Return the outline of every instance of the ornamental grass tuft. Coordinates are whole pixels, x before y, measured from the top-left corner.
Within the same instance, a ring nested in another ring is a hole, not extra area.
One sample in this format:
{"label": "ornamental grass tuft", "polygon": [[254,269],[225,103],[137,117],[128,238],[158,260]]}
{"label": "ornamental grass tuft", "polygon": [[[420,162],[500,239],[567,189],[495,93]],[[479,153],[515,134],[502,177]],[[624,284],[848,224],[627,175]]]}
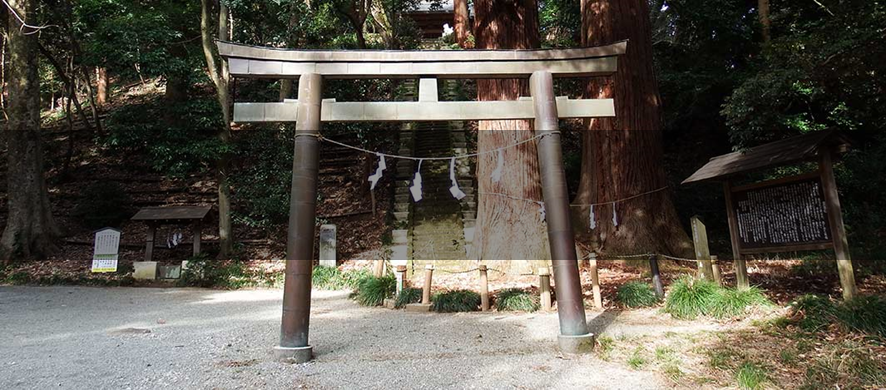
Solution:
{"label": "ornamental grass tuft", "polygon": [[481,299],[480,295],[474,291],[466,290],[454,290],[435,294],[433,298],[433,310],[441,313],[452,312],[466,312],[477,311],[480,309]]}
{"label": "ornamental grass tuft", "polygon": [[495,306],[498,311],[512,311],[535,312],[540,310],[540,297],[532,292],[517,288],[510,288],[499,291],[496,295],[495,300]]}

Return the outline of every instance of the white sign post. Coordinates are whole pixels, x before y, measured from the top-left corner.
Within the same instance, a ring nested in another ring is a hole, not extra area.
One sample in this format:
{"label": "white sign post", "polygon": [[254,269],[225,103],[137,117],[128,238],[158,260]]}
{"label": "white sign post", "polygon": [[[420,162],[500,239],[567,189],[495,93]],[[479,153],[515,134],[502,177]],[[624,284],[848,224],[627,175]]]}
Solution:
{"label": "white sign post", "polygon": [[112,228],[106,228],[96,232],[94,252],[92,268],[92,272],[97,273],[107,273],[116,272],[118,268],[119,252],[118,254],[121,232]]}

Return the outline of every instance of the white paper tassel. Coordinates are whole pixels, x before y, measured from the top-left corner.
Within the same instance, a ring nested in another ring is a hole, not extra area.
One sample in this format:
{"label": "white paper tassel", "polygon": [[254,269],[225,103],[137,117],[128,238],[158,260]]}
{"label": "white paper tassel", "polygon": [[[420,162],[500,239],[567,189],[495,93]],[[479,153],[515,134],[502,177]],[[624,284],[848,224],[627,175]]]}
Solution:
{"label": "white paper tassel", "polygon": [[413,182],[413,186],[409,188],[416,203],[423,199],[422,192],[422,177],[420,171],[423,160],[420,160],[418,166]]}
{"label": "white paper tassel", "polygon": [[617,215],[616,204],[614,201],[612,204],[612,208],[613,216],[612,220],[614,227],[618,227],[619,223]]}
{"label": "white paper tassel", "polygon": [[385,159],[383,155],[378,155],[379,159],[378,166],[376,172],[368,178],[368,181],[371,182],[371,190],[374,190],[377,184],[382,177],[384,172],[387,168]]}
{"label": "white paper tassel", "polygon": [[494,183],[500,182],[502,177],[504,165],[503,151],[499,149],[498,154],[497,168],[493,172],[491,176]]}
{"label": "white paper tassel", "polygon": [[591,230],[593,231],[596,227],[597,225],[596,221],[596,217],[593,203],[590,207],[589,223],[590,229]]}
{"label": "white paper tassel", "polygon": [[545,206],[543,202],[540,202],[538,203],[540,207],[539,209],[540,217],[541,222],[546,222],[546,211]]}
{"label": "white paper tassel", "polygon": [[450,164],[450,178],[452,183],[452,187],[450,188],[450,192],[453,196],[455,198],[459,201],[466,197],[466,194],[462,191],[460,189],[457,182],[455,170],[456,159],[452,157]]}

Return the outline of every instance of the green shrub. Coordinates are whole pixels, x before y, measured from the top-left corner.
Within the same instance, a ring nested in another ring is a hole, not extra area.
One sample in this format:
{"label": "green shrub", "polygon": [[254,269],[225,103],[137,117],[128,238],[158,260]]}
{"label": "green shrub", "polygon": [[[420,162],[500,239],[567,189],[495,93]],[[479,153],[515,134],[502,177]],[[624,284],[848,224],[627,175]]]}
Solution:
{"label": "green shrub", "polygon": [[804,295],[791,305],[794,312],[803,314],[797,323],[801,329],[811,332],[817,332],[825,329],[832,324],[836,323],[851,331],[855,331],[881,337],[886,338],[886,299],[876,296],[868,296],[858,297],[848,302],[838,304],[825,297],[813,295]]}
{"label": "green shrub", "polygon": [[384,300],[393,296],[396,290],[396,277],[388,275],[381,277],[366,277],[359,280],[356,290],[353,294],[353,297],[360,305],[373,307],[383,304]]}
{"label": "green shrub", "polygon": [[433,300],[433,310],[441,313],[450,312],[467,312],[480,310],[481,298],[479,294],[473,291],[467,290],[453,290],[434,295]]}
{"label": "green shrub", "polygon": [[320,290],[341,290],[356,289],[361,280],[372,276],[367,270],[356,270],[344,272],[334,267],[314,267],[312,275],[312,283],[314,288]]}
{"label": "green shrub", "polygon": [[620,286],[617,292],[617,299],[627,307],[631,308],[648,307],[656,305],[659,301],[653,288],[645,282],[633,281]]}
{"label": "green shrub", "polygon": [[83,192],[82,197],[78,202],[71,215],[88,228],[95,229],[106,227],[120,227],[122,223],[127,220],[133,215],[132,200],[126,193],[122,186],[115,182],[95,182],[87,187]]}
{"label": "green shrub", "polygon": [[720,318],[738,315],[744,312],[748,307],[769,305],[770,303],[760,289],[753,288],[743,291],[739,291],[722,287],[713,282],[701,279],[696,279],[689,277],[683,277],[673,284],[667,298],[664,311],[680,319],[693,319],[699,316],[709,316]]}
{"label": "green shrub", "polygon": [[525,290],[518,288],[510,288],[499,291],[495,298],[495,306],[498,311],[514,311],[535,312],[540,310],[540,297],[537,295]]}
{"label": "green shrub", "polygon": [[768,375],[765,369],[758,365],[746,361],[738,370],[736,373],[736,378],[739,388],[746,390],[753,390],[762,389],[764,383],[768,381]]}
{"label": "green shrub", "polygon": [[398,309],[402,308],[409,304],[420,303],[422,299],[423,294],[423,290],[418,288],[404,288],[397,297],[395,307]]}
{"label": "green shrub", "polygon": [[713,304],[720,287],[713,283],[708,281],[687,277],[683,277],[676,281],[671,288],[666,300],[664,311],[670,314],[676,318],[685,319],[693,319],[699,316],[707,313],[709,309]]}

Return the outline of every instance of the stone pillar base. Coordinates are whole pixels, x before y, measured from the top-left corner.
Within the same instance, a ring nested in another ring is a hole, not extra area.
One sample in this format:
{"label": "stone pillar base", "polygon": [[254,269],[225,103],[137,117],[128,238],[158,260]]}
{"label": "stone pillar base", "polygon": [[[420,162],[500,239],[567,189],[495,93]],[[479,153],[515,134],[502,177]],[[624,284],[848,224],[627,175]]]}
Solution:
{"label": "stone pillar base", "polygon": [[432,310],[433,305],[431,304],[425,304],[418,303],[414,304],[410,304],[406,305],[406,311],[409,312],[425,312],[423,313],[431,312]]}
{"label": "stone pillar base", "polygon": [[278,361],[290,362],[298,364],[309,362],[313,357],[313,346],[299,347],[294,347],[290,348],[277,346],[273,349],[274,356]]}
{"label": "stone pillar base", "polygon": [[587,354],[593,352],[595,345],[595,336],[592,332],[587,334],[575,336],[560,335],[558,338],[558,343],[561,350],[564,354],[578,355],[581,354]]}

